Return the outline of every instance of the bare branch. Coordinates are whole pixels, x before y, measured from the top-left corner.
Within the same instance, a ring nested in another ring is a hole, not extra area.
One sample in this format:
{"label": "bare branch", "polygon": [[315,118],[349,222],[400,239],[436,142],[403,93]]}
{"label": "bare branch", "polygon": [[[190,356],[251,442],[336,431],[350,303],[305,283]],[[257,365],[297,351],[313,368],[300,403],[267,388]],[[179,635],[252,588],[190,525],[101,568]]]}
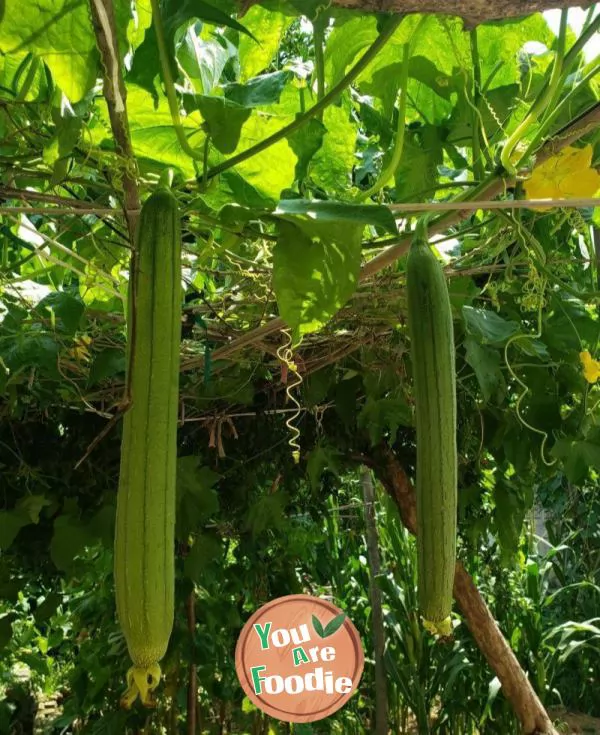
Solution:
{"label": "bare branch", "polygon": [[[583,0],[583,2],[573,2],[573,0],[495,0],[491,2],[487,0],[332,0],[334,5],[362,12],[383,12],[401,14],[417,13],[422,14],[438,14],[454,16],[462,18],[467,28],[471,28],[479,24],[491,21],[523,17],[534,13],[557,8],[581,7],[586,8],[592,5],[591,0]],[[251,3],[245,2],[241,7],[246,11]]]}

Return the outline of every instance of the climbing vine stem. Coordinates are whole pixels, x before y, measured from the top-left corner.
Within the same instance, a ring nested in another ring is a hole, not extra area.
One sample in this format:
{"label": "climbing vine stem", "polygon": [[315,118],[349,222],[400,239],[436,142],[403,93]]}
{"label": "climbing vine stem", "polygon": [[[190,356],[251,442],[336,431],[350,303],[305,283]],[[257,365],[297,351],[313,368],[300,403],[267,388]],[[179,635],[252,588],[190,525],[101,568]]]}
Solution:
{"label": "climbing vine stem", "polygon": [[173,78],[171,72],[168,53],[160,9],[159,0],[151,0],[152,12],[152,19],[156,36],[161,70],[170,113],[177,138],[184,152],[195,160],[203,160],[203,153],[195,150],[191,146],[186,136],[181,120],[179,109],[179,104]]}
{"label": "climbing vine stem", "polygon": [[568,12],[565,8],[561,13],[559,33],[557,39],[555,57],[548,83],[541,89],[522,122],[515,129],[506,142],[501,154],[501,163],[505,170],[515,176],[520,159],[513,162],[513,156],[517,147],[530,128],[534,124],[547,108],[560,84],[563,74],[563,67],[565,56]]}

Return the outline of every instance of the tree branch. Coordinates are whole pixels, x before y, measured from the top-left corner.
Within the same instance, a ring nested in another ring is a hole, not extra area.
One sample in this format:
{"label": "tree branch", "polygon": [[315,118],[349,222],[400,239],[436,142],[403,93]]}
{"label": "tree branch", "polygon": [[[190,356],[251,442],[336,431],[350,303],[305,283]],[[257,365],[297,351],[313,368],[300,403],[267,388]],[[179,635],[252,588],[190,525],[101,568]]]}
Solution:
{"label": "tree branch", "polygon": [[573,0],[495,0],[491,2],[487,0],[332,0],[334,5],[362,12],[384,12],[400,14],[418,13],[423,14],[439,14],[455,16],[462,18],[467,28],[471,28],[479,24],[491,21],[522,17],[546,10],[557,8],[580,7],[586,8],[593,4],[590,0],[583,0],[583,2],[573,2]]}

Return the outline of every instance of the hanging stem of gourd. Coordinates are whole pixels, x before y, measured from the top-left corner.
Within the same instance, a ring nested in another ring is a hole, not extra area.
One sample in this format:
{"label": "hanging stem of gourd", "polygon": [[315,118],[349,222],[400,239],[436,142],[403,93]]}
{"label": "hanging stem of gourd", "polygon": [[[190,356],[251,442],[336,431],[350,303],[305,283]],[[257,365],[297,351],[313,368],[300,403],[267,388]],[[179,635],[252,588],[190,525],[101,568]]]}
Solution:
{"label": "hanging stem of gourd", "polygon": [[152,18],[157,41],[161,71],[170,113],[177,138],[184,152],[195,160],[202,160],[203,154],[193,149],[190,144],[186,136],[181,120],[179,109],[179,105],[169,63],[169,59],[160,9],[159,0],[151,0],[152,14]]}
{"label": "hanging stem of gourd", "polygon": [[501,162],[504,169],[512,175],[516,175],[520,159],[513,163],[512,156],[516,148],[527,132],[548,107],[562,79],[565,56],[568,12],[565,8],[561,12],[560,27],[557,42],[555,58],[550,78],[548,82],[538,94],[526,116],[509,137],[505,144],[501,154]]}
{"label": "hanging stem of gourd", "polygon": [[362,201],[375,195],[385,186],[394,175],[399,166],[403,151],[406,125],[406,116],[408,77],[409,67],[413,49],[419,32],[428,19],[428,16],[423,16],[413,32],[409,41],[403,44],[403,50],[399,94],[398,121],[393,150],[389,161],[373,185],[367,190],[359,193],[356,200]]}

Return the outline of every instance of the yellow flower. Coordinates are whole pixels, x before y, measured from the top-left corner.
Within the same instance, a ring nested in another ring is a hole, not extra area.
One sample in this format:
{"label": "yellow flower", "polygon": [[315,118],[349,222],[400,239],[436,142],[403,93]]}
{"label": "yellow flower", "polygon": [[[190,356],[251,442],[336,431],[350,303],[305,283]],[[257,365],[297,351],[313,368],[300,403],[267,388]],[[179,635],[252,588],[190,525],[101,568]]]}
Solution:
{"label": "yellow flower", "polygon": [[534,199],[564,199],[593,197],[600,187],[600,174],[591,165],[593,150],[591,144],[582,148],[566,147],[555,156],[535,167],[531,176],[524,185],[527,198]]}
{"label": "yellow flower", "polygon": [[593,359],[588,350],[581,352],[579,356],[583,367],[584,378],[591,384],[593,384],[600,379],[600,362]]}

